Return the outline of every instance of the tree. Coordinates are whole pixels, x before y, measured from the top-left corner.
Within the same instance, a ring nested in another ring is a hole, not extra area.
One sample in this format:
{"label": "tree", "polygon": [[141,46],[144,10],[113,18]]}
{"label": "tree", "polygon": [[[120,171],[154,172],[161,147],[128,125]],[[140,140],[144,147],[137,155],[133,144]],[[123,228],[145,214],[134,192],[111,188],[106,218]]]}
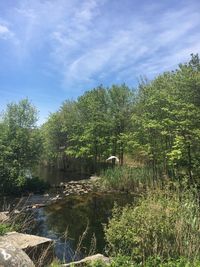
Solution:
{"label": "tree", "polygon": [[111,140],[110,138],[112,149],[112,155],[117,155],[119,156],[120,164],[123,165],[124,152],[126,148],[126,135],[130,132],[131,120],[135,99],[133,91],[128,88],[129,87],[124,84],[120,85],[121,86],[113,85],[108,92],[109,102],[108,115],[110,119],[110,128]]}
{"label": "tree", "polygon": [[185,174],[190,178],[190,182],[194,182],[194,177],[198,177],[199,164],[200,132],[199,133],[200,121],[199,104],[198,97],[200,89],[200,77],[198,57],[192,57],[192,60],[188,63],[180,65],[178,70],[160,75],[152,81],[145,84],[141,84],[137,102],[132,119],[133,129],[132,138],[132,147],[137,146],[140,151],[147,156],[148,160],[154,171],[154,176],[159,177],[164,173],[171,176],[179,177]]}
{"label": "tree", "polygon": [[0,154],[0,171],[1,187],[1,191],[5,191],[10,190],[14,188],[22,186],[25,182],[26,177],[29,170],[37,163],[39,159],[42,146],[42,142],[41,138],[40,133],[36,126],[37,116],[37,112],[35,108],[27,99],[23,99],[18,103],[14,103],[8,104],[5,112],[2,117],[2,120],[0,125],[1,129],[0,140],[0,145],[1,149]]}

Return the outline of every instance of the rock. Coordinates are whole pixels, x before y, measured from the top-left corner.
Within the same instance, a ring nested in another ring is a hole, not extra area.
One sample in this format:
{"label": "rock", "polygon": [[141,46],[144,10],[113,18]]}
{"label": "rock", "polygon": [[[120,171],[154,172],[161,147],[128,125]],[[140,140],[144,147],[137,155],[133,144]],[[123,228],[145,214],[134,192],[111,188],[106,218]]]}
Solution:
{"label": "rock", "polygon": [[67,267],[73,266],[76,267],[80,267],[87,266],[86,264],[97,261],[98,260],[102,260],[100,261],[104,262],[107,266],[110,262],[109,258],[104,256],[105,255],[100,254],[96,254],[96,255],[89,256],[79,261],[73,262],[67,264],[63,264],[60,266]]}
{"label": "rock", "polygon": [[97,176],[91,176],[90,179],[90,181],[95,182],[100,180],[101,178]]}
{"label": "rock", "polygon": [[0,212],[0,223],[5,222],[5,221],[9,220],[9,212]]}
{"label": "rock", "polygon": [[32,206],[32,209],[41,208],[47,206],[47,204],[36,204]]}
{"label": "rock", "polygon": [[60,197],[60,195],[56,195],[55,197],[51,198],[51,201],[56,201],[63,198]]}
{"label": "rock", "polygon": [[53,259],[54,244],[53,240],[46,238],[32,235],[24,234],[16,232],[10,232],[0,238],[0,241],[5,242],[9,242],[15,246],[21,249],[27,254],[37,267],[42,266],[44,266],[50,263]]}
{"label": "rock", "polygon": [[31,260],[25,252],[19,248],[15,246],[11,243],[7,241],[0,241],[0,266],[5,267],[33,267],[35,266]]}
{"label": "rock", "polygon": [[20,214],[21,213],[18,209],[14,209],[13,213],[16,214]]}

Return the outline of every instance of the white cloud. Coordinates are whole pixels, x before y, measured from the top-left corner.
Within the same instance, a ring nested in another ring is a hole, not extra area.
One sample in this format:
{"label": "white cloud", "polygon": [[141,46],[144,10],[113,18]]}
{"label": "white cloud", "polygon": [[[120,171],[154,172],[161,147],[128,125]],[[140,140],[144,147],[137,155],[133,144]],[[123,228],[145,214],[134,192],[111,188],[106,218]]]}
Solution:
{"label": "white cloud", "polygon": [[0,34],[10,33],[9,32],[9,31],[7,27],[6,26],[0,25]]}
{"label": "white cloud", "polygon": [[[197,11],[197,7],[191,3],[181,4],[179,8],[170,9],[159,4],[155,4],[149,8],[147,1],[142,11],[133,6],[133,0],[128,1],[132,12],[128,15],[120,10],[120,15],[112,6],[112,1],[100,0],[68,0],[46,1],[37,0],[31,1],[21,0],[19,5],[12,9],[10,14],[5,18],[8,19],[14,33],[10,31],[8,27],[0,24],[0,38],[7,38],[13,34],[13,42],[18,59],[22,61],[40,53],[45,57],[45,63],[40,63],[47,71],[61,73],[63,81],[63,87],[78,88],[86,85],[91,86],[103,82],[101,79],[121,82],[126,81],[132,82],[137,76],[144,74],[152,76],[164,70],[172,68],[180,62],[188,58],[189,54],[193,52],[200,52],[199,42],[200,34],[198,30],[200,25],[200,17]],[[118,4],[123,8],[123,2],[118,0]]]}
{"label": "white cloud", "polygon": [[8,39],[12,37],[13,35],[13,34],[9,29],[7,26],[3,25],[0,24],[0,39]]}

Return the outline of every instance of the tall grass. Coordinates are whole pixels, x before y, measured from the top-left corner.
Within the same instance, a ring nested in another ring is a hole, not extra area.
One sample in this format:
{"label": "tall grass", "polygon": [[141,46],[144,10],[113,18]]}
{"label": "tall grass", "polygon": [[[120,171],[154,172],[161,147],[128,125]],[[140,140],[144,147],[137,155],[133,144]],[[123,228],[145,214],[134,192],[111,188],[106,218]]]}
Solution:
{"label": "tall grass", "polygon": [[7,214],[8,218],[0,223],[0,235],[3,235],[7,233],[7,232],[16,231],[23,233],[30,232],[30,228],[31,230],[34,225],[34,221],[35,223],[33,212],[27,212],[26,207],[26,203],[24,204],[22,204],[22,203],[23,200],[21,198],[15,206],[15,209],[11,209],[10,203],[9,205],[4,202],[3,206],[3,210],[7,212]]}
{"label": "tall grass", "polygon": [[135,192],[145,188],[152,187],[154,183],[152,169],[151,169],[147,167],[137,167],[119,166],[115,166],[117,167],[107,169],[101,173],[102,182],[105,187],[111,189],[123,191],[133,191]]}

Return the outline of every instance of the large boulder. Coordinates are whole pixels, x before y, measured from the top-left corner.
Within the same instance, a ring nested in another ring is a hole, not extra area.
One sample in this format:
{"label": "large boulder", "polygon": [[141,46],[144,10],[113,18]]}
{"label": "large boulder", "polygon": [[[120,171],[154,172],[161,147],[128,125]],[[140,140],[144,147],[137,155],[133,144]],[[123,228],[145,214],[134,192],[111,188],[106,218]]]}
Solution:
{"label": "large boulder", "polygon": [[35,266],[31,260],[25,252],[19,248],[15,246],[11,243],[7,241],[3,240],[5,241],[0,241],[0,266],[3,267],[33,267]]}
{"label": "large boulder", "polygon": [[46,238],[38,236],[26,234],[24,234],[16,232],[10,232],[0,238],[0,241],[4,242],[8,241],[9,242],[15,246],[21,249],[27,254],[37,267],[42,266],[44,266],[48,264],[53,260],[54,252],[54,244],[53,240]]}

